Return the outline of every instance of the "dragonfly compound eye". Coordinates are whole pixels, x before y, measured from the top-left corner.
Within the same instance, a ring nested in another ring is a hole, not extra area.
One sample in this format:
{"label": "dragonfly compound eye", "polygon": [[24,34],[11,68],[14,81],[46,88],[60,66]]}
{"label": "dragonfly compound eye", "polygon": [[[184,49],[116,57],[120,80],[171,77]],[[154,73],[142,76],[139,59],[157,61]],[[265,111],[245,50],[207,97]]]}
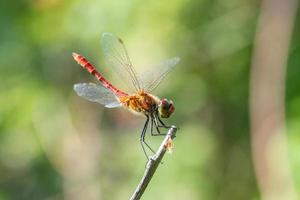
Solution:
{"label": "dragonfly compound eye", "polygon": [[173,102],[171,100],[163,99],[162,99],[159,104],[158,109],[159,113],[162,118],[167,118],[174,112],[175,108]]}

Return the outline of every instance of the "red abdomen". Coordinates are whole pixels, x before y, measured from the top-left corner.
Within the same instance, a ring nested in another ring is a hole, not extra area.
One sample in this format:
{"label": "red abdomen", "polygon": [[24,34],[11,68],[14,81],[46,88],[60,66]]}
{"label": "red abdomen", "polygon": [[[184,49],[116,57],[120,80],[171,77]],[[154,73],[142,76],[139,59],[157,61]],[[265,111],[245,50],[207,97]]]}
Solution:
{"label": "red abdomen", "polygon": [[112,91],[115,95],[119,97],[123,96],[127,96],[128,94],[120,90],[119,90],[115,87],[108,81],[104,78],[102,74],[100,74],[86,58],[76,53],[72,53],[73,57],[77,62],[79,64],[98,79],[104,87]]}

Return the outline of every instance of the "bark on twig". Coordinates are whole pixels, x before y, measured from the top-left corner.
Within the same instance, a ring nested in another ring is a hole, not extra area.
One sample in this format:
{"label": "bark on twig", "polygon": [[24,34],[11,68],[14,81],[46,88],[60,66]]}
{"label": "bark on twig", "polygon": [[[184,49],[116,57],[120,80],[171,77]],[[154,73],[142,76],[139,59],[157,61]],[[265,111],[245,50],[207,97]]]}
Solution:
{"label": "bark on twig", "polygon": [[161,161],[170,144],[170,142],[175,136],[177,129],[175,126],[172,126],[169,130],[156,153],[150,158],[146,166],[146,168],[143,176],[141,180],[133,194],[130,200],[139,200],[143,194],[149,183]]}

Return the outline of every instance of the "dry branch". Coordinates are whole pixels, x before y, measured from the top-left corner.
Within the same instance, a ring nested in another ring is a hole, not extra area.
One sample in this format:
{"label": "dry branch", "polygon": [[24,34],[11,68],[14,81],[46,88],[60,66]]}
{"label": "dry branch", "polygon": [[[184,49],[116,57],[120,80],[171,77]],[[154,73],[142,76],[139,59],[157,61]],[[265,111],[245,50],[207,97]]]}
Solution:
{"label": "dry branch", "polygon": [[135,191],[130,199],[131,200],[139,200],[143,194],[148,185],[156,170],[160,163],[161,163],[162,159],[170,144],[170,141],[174,139],[177,129],[175,126],[172,126],[169,130],[156,153],[150,158],[146,166],[146,168],[143,176]]}

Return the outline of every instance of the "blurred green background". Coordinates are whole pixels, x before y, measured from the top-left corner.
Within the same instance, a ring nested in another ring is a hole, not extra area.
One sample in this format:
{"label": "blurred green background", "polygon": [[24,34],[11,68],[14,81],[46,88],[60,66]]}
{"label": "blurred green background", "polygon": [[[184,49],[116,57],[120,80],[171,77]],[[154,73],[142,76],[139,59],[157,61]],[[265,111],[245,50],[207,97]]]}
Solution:
{"label": "blurred green background", "polygon": [[[144,120],[122,109],[106,109],[101,105],[89,102],[77,96],[73,90],[73,84],[81,82],[96,82],[94,78],[80,67],[72,58],[71,53],[77,52],[85,56],[100,69],[105,63],[100,46],[100,40],[102,32],[113,32],[124,40],[134,65],[141,70],[166,58],[176,56],[182,57],[180,64],[160,86],[156,94],[173,100],[177,111],[165,122],[180,127],[176,138],[174,152],[166,156],[145,193],[143,199],[154,199],[257,200],[260,196],[252,161],[249,128],[249,76],[254,38],[260,7],[260,1],[233,0],[208,0],[140,1],[136,0],[116,1],[81,0],[67,1],[51,0],[7,1],[0,1],[0,200],[25,199],[90,199],[129,199],[144,171],[145,161],[139,142],[140,131],[143,125]],[[295,23],[288,60],[287,86],[286,97],[289,157],[296,189],[300,193],[300,123],[300,67],[299,25],[300,17],[298,13]],[[159,145],[162,138],[148,136],[147,140],[155,148]]]}

